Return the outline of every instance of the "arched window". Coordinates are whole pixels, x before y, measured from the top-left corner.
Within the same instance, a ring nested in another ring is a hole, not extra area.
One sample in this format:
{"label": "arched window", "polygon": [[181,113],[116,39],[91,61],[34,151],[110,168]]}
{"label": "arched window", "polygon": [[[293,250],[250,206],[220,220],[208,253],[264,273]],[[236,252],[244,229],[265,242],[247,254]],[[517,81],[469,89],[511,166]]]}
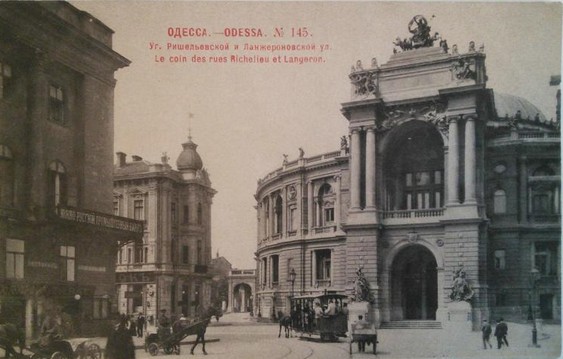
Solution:
{"label": "arched window", "polygon": [[275,206],[275,225],[274,232],[277,233],[281,233],[282,227],[282,222],[283,202],[282,198],[279,194],[276,199]]}
{"label": "arched window", "polygon": [[335,197],[331,186],[327,182],[320,187],[318,194],[318,226],[326,226],[332,224],[334,221],[334,209]]}
{"label": "arched window", "polygon": [[503,189],[499,189],[494,192],[493,206],[493,210],[494,214],[502,214],[506,213],[506,193]]}
{"label": "arched window", "polygon": [[0,176],[0,207],[12,207],[14,203],[14,165],[13,156],[11,151],[8,147],[4,145],[0,145],[0,172],[3,176]]}
{"label": "arched window", "polygon": [[65,168],[62,163],[58,161],[54,161],[49,165],[48,174],[48,204],[53,207],[59,205],[67,205],[67,173]]}

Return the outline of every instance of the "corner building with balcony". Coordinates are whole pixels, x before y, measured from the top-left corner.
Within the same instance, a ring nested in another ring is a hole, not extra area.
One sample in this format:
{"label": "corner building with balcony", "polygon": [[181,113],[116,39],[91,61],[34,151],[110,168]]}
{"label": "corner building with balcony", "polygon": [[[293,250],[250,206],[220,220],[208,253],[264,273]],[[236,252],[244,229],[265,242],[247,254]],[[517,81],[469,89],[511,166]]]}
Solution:
{"label": "corner building with balcony", "polygon": [[213,272],[208,270],[211,260],[211,211],[212,199],[216,192],[211,186],[208,174],[196,149],[197,145],[189,138],[176,162],[177,170],[172,169],[164,153],[160,163],[151,163],[138,156],[132,156],[132,162],[127,162],[125,153],[117,152],[118,160],[114,170],[114,214],[144,221],[144,234],[142,242],[126,243],[118,250],[116,276],[118,295],[118,308],[121,313],[141,313],[156,320],[161,309],[167,309],[167,316],[183,314],[193,316],[198,307],[208,307],[211,303]]}
{"label": "corner building with balcony", "polygon": [[[289,298],[293,295],[333,292],[351,295],[357,268],[362,267],[375,298],[375,318],[382,326],[392,326],[395,321],[416,320],[436,321],[446,326],[454,303],[450,298],[455,272],[462,268],[473,293],[468,324],[477,330],[482,319],[503,316],[508,320],[525,321],[533,310],[537,317],[560,321],[560,146],[559,123],[548,121],[536,107],[524,99],[496,92],[486,87],[485,52],[471,47],[467,53],[450,53],[439,47],[423,46],[393,54],[387,63],[379,67],[376,60],[366,70],[359,61],[349,75],[352,83],[351,100],[342,104],[342,112],[349,124],[350,147],[345,136],[340,151],[288,162],[258,181],[256,196],[258,230],[256,311],[270,317],[279,310],[289,312]],[[532,285],[529,278],[534,267],[541,273]],[[297,273],[294,283],[289,280],[292,269]]]}
{"label": "corner building with balcony", "polygon": [[37,336],[46,312],[53,311],[62,316],[66,335],[99,335],[111,327],[110,314],[116,310],[115,289],[115,255],[118,242],[141,240],[143,223],[112,215],[113,118],[115,71],[129,65],[130,61],[112,50],[112,30],[97,19],[65,2],[1,2],[0,10],[0,323],[13,323],[24,329],[28,338]]}

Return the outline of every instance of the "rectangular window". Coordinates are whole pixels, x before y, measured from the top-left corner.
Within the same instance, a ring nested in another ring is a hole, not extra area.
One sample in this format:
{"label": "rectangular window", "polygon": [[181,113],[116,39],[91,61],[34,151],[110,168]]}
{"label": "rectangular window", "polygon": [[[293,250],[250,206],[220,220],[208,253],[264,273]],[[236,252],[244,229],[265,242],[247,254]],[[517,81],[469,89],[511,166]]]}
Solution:
{"label": "rectangular window", "polygon": [[134,216],[133,218],[137,220],[144,220],[144,201],[142,200],[134,200]]}
{"label": "rectangular window", "polygon": [[14,279],[24,279],[24,252],[25,246],[23,240],[7,239],[6,242],[6,277]]}
{"label": "rectangular window", "polygon": [[505,268],[505,250],[495,250],[494,255],[494,268],[497,270],[504,270]]}
{"label": "rectangular window", "polygon": [[272,280],[272,284],[277,284],[279,281],[279,257],[278,255],[274,255],[272,256],[271,257],[271,266],[272,266],[271,270]]}
{"label": "rectangular window", "polygon": [[144,247],[144,257],[145,263],[148,263],[148,247]]}
{"label": "rectangular window", "polygon": [[0,62],[0,98],[7,98],[9,95],[12,89],[12,70],[11,66],[5,63]]}
{"label": "rectangular window", "polygon": [[132,250],[131,248],[127,248],[127,263],[130,264],[132,263]]}
{"label": "rectangular window", "polygon": [[185,244],[182,248],[182,263],[184,264],[188,264],[189,262],[189,247],[186,245]]}
{"label": "rectangular window", "polygon": [[54,85],[49,86],[49,120],[59,123],[64,123],[64,93],[62,88]]}
{"label": "rectangular window", "polygon": [[114,202],[113,200],[113,213],[115,216],[119,216],[119,201],[115,200]]}
{"label": "rectangular window", "polygon": [[61,276],[61,279],[65,281],[75,281],[75,246],[61,246],[60,249]]}
{"label": "rectangular window", "polygon": [[188,224],[189,222],[189,207],[188,205],[184,205],[183,208],[183,222],[184,224]]}
{"label": "rectangular window", "polygon": [[413,184],[412,177],[412,173],[407,173],[406,176],[406,185],[407,187],[411,187]]}
{"label": "rectangular window", "polygon": [[441,184],[442,180],[442,178],[441,171],[435,171],[434,174],[434,184]]}
{"label": "rectangular window", "polygon": [[324,249],[315,251],[316,267],[316,279],[319,284],[323,286],[330,285],[331,275],[331,249]]}
{"label": "rectangular window", "polygon": [[558,243],[554,241],[547,241],[545,242],[536,242],[534,245],[534,267],[537,268],[542,276],[556,276],[558,273],[558,261],[559,263],[558,254]]}
{"label": "rectangular window", "polygon": [[334,222],[334,208],[325,208],[324,213],[325,219],[325,223],[330,223]]}
{"label": "rectangular window", "polygon": [[142,263],[143,261],[143,247],[141,246],[136,246],[135,249],[135,263]]}
{"label": "rectangular window", "polygon": [[294,206],[289,209],[289,231],[296,231],[298,227],[297,218],[297,210],[295,206]]}

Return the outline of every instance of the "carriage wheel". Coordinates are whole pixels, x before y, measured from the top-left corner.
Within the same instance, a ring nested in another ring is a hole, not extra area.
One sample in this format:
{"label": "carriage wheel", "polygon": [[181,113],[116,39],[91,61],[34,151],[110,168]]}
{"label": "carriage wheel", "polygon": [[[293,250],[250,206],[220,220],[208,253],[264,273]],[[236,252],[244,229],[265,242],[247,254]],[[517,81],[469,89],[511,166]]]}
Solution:
{"label": "carriage wheel", "polygon": [[59,351],[56,351],[51,354],[50,359],[69,359],[63,353]]}
{"label": "carriage wheel", "polygon": [[165,345],[163,349],[164,349],[165,354],[172,354],[174,350],[174,346],[172,345]]}
{"label": "carriage wheel", "polygon": [[93,343],[88,346],[86,354],[86,359],[101,359],[102,357],[102,353],[101,349],[99,345],[95,343]]}
{"label": "carriage wheel", "polygon": [[153,356],[156,356],[158,354],[159,350],[158,344],[154,343],[150,343],[152,344],[149,344],[148,349],[149,353]]}

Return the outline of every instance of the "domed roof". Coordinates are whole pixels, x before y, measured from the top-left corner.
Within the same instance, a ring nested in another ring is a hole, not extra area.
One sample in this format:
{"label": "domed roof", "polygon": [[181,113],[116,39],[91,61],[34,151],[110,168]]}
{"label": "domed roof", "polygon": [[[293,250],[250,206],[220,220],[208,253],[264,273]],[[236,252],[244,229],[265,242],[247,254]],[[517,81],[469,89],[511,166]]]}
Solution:
{"label": "domed roof", "polygon": [[540,122],[546,122],[547,120],[543,113],[534,105],[525,99],[517,96],[501,93],[494,91],[494,102],[496,111],[499,118],[514,118],[519,110],[522,119],[527,119],[534,120],[538,114]]}
{"label": "domed roof", "polygon": [[179,171],[191,170],[195,171],[203,169],[203,164],[200,155],[196,152],[197,145],[191,139],[190,135],[187,142],[182,144],[183,150],[180,154],[176,162],[177,167]]}

